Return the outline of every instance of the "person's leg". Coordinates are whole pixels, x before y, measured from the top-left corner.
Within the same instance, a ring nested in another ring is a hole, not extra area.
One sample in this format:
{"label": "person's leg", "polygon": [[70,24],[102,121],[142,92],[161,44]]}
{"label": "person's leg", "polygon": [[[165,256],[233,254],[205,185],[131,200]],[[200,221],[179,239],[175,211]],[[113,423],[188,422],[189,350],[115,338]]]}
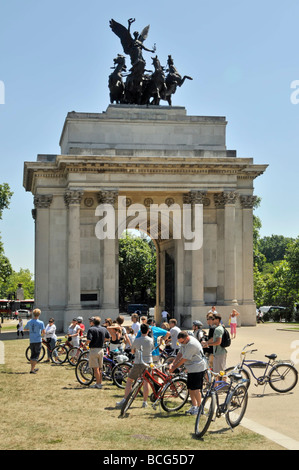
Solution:
{"label": "person's leg", "polygon": [[201,403],[201,393],[199,389],[195,390],[189,390],[190,399],[191,399],[192,406],[197,407],[199,407]]}

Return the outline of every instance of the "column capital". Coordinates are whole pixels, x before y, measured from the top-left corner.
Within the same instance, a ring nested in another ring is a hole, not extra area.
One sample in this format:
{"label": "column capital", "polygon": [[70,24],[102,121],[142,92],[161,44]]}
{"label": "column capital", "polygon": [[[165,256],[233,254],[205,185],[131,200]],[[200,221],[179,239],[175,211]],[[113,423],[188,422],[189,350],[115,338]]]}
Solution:
{"label": "column capital", "polygon": [[116,200],[118,196],[118,191],[116,190],[102,190],[98,192],[98,202],[104,204],[110,204],[114,206],[116,202]]}
{"label": "column capital", "polygon": [[35,209],[49,208],[51,204],[53,199],[53,195],[51,194],[38,194],[34,196],[34,203]]}
{"label": "column capital", "polygon": [[183,203],[186,204],[190,204],[194,205],[195,204],[199,204],[208,205],[208,201],[206,196],[207,192],[208,191],[196,190],[192,190],[188,193],[185,193],[183,196]]}
{"label": "column capital", "polygon": [[85,191],[79,190],[66,190],[64,196],[64,200],[66,205],[68,206],[71,204],[80,205],[84,192]]}
{"label": "column capital", "polygon": [[243,209],[252,209],[254,206],[257,199],[257,196],[251,195],[241,195],[240,198],[241,205]]}
{"label": "column capital", "polygon": [[238,196],[238,193],[235,191],[226,191],[228,192],[223,192],[225,205],[231,204],[235,204]]}

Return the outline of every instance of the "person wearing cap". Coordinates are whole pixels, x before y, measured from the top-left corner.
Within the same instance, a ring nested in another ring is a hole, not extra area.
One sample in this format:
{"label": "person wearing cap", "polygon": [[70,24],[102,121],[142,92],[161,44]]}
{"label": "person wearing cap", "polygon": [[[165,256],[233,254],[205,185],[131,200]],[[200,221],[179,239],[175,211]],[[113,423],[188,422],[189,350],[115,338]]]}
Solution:
{"label": "person wearing cap", "polygon": [[87,332],[87,338],[86,345],[90,347],[89,360],[89,366],[93,369],[96,380],[96,383],[89,388],[102,389],[102,378],[103,360],[104,352],[103,350],[104,342],[110,339],[110,335],[107,329],[100,325],[101,319],[100,317],[89,317],[90,327]]}
{"label": "person wearing cap", "polygon": [[201,321],[197,320],[193,321],[192,330],[193,328],[193,335],[197,340],[201,342],[202,338],[203,338],[204,334],[202,330],[203,325]]}

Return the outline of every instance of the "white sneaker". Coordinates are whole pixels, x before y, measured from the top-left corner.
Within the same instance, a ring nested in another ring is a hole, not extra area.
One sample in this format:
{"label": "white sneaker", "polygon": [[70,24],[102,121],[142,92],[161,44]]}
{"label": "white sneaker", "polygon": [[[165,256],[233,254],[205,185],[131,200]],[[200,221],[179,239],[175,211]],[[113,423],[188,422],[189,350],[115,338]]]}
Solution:
{"label": "white sneaker", "polygon": [[125,403],[126,399],[124,398],[118,402],[116,402],[116,406],[119,407],[123,407],[121,406]]}
{"label": "white sneaker", "polygon": [[142,408],[146,408],[148,406],[147,402],[144,401],[142,404]]}
{"label": "white sneaker", "polygon": [[95,384],[90,386],[89,388],[102,389],[102,384],[96,384],[98,383]]}
{"label": "white sneaker", "polygon": [[191,406],[191,408],[184,413],[187,415],[197,415],[198,411],[198,407],[196,406]]}

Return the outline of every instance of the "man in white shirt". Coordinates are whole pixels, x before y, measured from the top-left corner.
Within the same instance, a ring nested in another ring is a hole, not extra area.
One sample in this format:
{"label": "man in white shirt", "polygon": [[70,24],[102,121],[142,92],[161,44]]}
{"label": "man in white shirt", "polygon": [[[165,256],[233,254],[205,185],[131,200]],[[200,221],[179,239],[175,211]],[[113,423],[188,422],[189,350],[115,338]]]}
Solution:
{"label": "man in white shirt", "polygon": [[135,337],[140,329],[139,317],[137,313],[133,313],[131,317],[132,323],[131,327],[133,330]]}
{"label": "man in white shirt", "polygon": [[178,335],[178,341],[181,347],[175,359],[169,369],[170,373],[180,366],[184,364],[187,370],[187,383],[192,405],[190,409],[185,413],[189,415],[197,415],[201,402],[201,390],[202,390],[204,374],[206,369],[206,364],[203,353],[202,347],[197,339],[189,335],[188,331],[181,331]]}
{"label": "man in white shirt", "polygon": [[178,340],[178,334],[179,334],[181,330],[177,325],[177,320],[175,319],[170,319],[169,322],[170,329],[171,343],[171,347],[174,351],[176,355],[178,351],[180,346],[179,347]]}

